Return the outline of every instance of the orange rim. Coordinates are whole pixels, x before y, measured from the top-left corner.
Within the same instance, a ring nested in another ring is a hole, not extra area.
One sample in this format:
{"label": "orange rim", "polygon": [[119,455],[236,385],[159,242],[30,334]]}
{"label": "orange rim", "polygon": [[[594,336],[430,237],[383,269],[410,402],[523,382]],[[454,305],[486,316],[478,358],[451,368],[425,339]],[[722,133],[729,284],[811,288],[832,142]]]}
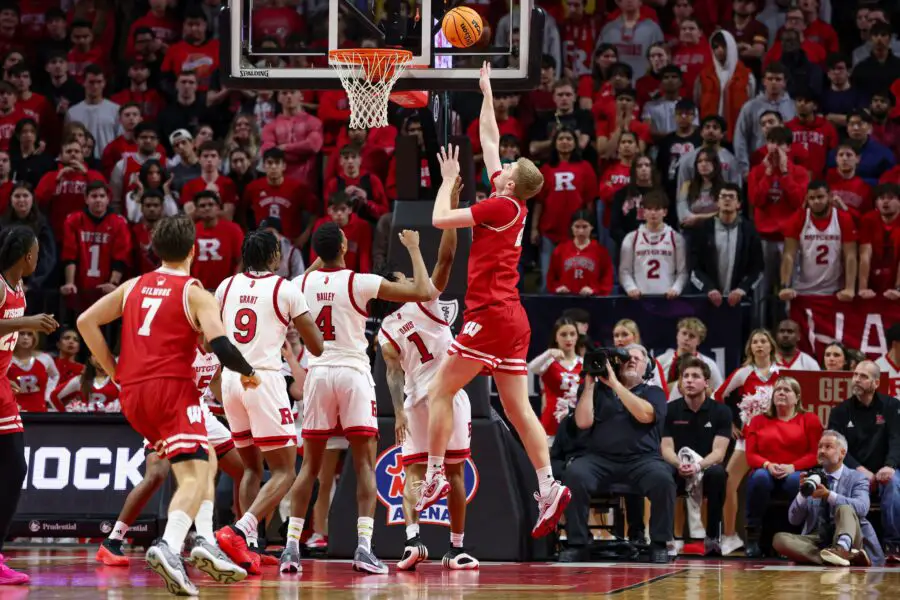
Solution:
{"label": "orange rim", "polygon": [[329,59],[339,63],[348,64],[366,64],[370,63],[372,59],[381,58],[394,58],[393,64],[404,64],[412,61],[412,52],[407,50],[387,49],[357,48],[359,49],[343,49],[329,50]]}

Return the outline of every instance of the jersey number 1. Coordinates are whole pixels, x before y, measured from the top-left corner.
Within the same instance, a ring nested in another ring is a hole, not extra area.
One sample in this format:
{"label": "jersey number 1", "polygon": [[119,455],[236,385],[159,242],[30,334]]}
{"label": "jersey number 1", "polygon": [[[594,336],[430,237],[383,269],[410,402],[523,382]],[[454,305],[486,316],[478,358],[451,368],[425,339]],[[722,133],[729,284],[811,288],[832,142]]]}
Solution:
{"label": "jersey number 1", "polygon": [[420,361],[422,365],[434,359],[434,355],[430,353],[420,335],[418,332],[414,332],[407,337],[408,341],[412,343],[416,348],[420,355]]}

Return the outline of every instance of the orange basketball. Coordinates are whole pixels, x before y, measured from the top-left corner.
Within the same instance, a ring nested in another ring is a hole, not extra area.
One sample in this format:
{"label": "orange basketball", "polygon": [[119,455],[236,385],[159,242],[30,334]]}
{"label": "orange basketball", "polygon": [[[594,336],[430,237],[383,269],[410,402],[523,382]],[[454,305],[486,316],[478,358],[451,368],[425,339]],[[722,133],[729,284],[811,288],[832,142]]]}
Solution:
{"label": "orange basketball", "polygon": [[481,17],[475,10],[467,7],[457,7],[447,12],[442,21],[442,31],[451,45],[458,48],[467,48],[472,46],[480,40],[482,34],[483,24]]}

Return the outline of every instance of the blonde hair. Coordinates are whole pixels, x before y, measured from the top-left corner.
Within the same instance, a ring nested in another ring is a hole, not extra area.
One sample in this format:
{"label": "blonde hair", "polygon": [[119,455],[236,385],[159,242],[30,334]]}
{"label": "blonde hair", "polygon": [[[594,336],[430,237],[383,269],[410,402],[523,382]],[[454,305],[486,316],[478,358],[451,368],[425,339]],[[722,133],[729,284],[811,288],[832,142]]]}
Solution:
{"label": "blonde hair", "polygon": [[641,336],[640,331],[636,322],[630,319],[625,318],[618,321],[613,327],[613,331],[618,328],[621,327],[629,331],[633,335],[635,339],[635,343],[641,344]]}
{"label": "blonde hair", "polygon": [[776,410],[774,402],[775,387],[776,389],[780,383],[784,383],[788,385],[796,396],[797,398],[797,404],[795,405],[794,414],[804,413],[808,411],[801,405],[801,387],[797,379],[790,376],[784,375],[778,377],[774,383],[772,390],[772,398],[770,399],[769,406],[765,413],[768,418],[776,418]]}
{"label": "blonde hair", "polygon": [[695,317],[688,317],[680,320],[677,325],[677,331],[684,329],[697,335],[701,343],[704,341],[707,335],[707,328],[701,320]]}
{"label": "blonde hair", "polygon": [[[227,155],[226,162],[230,157],[230,153],[233,149],[238,148],[242,149],[248,154],[249,162],[252,164],[258,157],[261,144],[260,130],[253,115],[238,113],[235,116],[230,125],[225,138],[225,147]],[[241,120],[248,121],[250,128],[250,136],[249,143],[241,144],[235,142],[234,137],[236,125]]]}
{"label": "blonde hair", "polygon": [[756,367],[751,349],[753,338],[758,335],[762,335],[766,338],[770,345],[770,367],[775,365],[777,363],[776,350],[776,343],[771,333],[766,328],[760,328],[752,331],[746,342],[744,350],[745,354],[745,358],[744,365],[752,365]]}
{"label": "blonde hair", "polygon": [[538,194],[542,188],[544,183],[544,178],[538,167],[530,159],[524,158],[520,158],[515,162],[518,166],[513,179],[515,186],[515,195],[523,201],[531,198]]}

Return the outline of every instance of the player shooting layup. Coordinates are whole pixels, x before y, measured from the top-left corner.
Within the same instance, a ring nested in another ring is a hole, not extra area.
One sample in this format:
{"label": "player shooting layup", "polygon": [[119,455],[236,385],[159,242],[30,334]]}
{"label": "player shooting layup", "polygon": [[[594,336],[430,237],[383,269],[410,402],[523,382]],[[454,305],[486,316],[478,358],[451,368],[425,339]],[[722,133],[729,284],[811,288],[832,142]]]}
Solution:
{"label": "player shooting layup", "polygon": [[[195,230],[193,221],[185,215],[163,218],[153,230],[152,248],[162,262],[161,268],[130,280],[102,298],[78,318],[78,329],[93,355],[112,379],[122,385],[121,408],[132,427],[156,447],[160,456],[168,458],[177,483],[169,508],[167,524],[162,539],[147,551],[147,563],[166,581],[168,592],[179,595],[198,596],[198,590],[188,578],[181,559],[184,540],[204,500],[213,501],[215,488],[215,469],[210,468],[207,451],[207,434],[193,367],[198,332],[202,330],[223,366],[242,374],[242,385],[252,388],[261,382],[251,367],[226,337],[217,302],[189,273],[194,254]],[[247,572],[227,559],[212,539],[199,538],[191,552],[192,564],[221,583],[231,583],[245,579]],[[117,364],[99,327],[122,317],[121,355]]]}
{"label": "player shooting layup", "polygon": [[420,512],[447,495],[451,487],[444,474],[444,460],[453,428],[453,397],[481,371],[492,373],[506,414],[518,433],[537,474],[539,515],[531,536],[540,537],[552,532],[571,497],[570,491],[553,478],[546,435],[528,400],[526,355],[530,339],[530,325],[519,298],[517,270],[527,212],[525,201],[539,193],[544,177],[531,161],[523,158],[502,167],[499,156],[499,132],[494,113],[489,63],[485,62],[481,70],[480,87],[484,95],[480,118],[480,137],[485,165],[491,175],[494,191],[489,198],[469,208],[451,209],[451,188],[446,182],[454,182],[459,175],[458,148],[447,147],[439,157],[443,182],[433,209],[433,225],[440,229],[473,227],[473,238],[468,265],[468,286],[465,301],[464,325],[429,387],[429,453],[425,480],[416,508]]}

